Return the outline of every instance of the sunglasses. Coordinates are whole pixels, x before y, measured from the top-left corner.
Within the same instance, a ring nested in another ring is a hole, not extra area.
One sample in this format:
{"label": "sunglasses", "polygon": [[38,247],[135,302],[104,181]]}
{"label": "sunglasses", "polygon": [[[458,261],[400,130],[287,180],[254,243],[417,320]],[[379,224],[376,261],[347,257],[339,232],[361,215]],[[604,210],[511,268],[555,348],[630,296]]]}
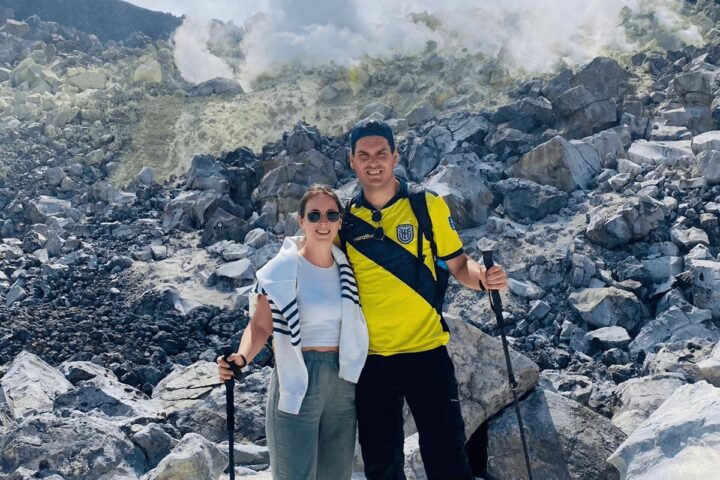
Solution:
{"label": "sunglasses", "polygon": [[[373,233],[373,238],[378,241],[382,241],[384,239],[385,235],[383,227],[380,224],[375,229]],[[372,213],[372,221],[379,224],[382,220],[382,214],[380,210],[374,210]]]}
{"label": "sunglasses", "polygon": [[306,214],[307,220],[311,223],[318,223],[324,215],[328,222],[333,223],[338,222],[341,216],[339,211],[334,210],[330,210],[324,213],[317,210],[312,210]]}

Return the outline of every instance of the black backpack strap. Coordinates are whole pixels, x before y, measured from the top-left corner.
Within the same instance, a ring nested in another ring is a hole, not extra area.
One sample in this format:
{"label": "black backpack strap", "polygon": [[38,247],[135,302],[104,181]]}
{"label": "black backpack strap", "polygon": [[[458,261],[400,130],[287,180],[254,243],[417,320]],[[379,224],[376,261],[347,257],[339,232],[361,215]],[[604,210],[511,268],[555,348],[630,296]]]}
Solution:
{"label": "black backpack strap", "polygon": [[430,244],[436,275],[436,290],[435,309],[439,313],[442,326],[444,331],[449,331],[449,328],[443,317],[443,309],[445,294],[447,289],[449,278],[449,272],[437,263],[439,262],[437,247],[434,236],[432,222],[427,205],[425,188],[417,184],[408,185],[409,190],[408,195],[409,200],[412,211],[418,222],[418,272],[424,261],[422,246],[423,237],[427,238]]}
{"label": "black backpack strap", "polygon": [[425,188],[417,184],[409,185],[409,200],[412,211],[418,222],[419,233],[423,235],[418,235],[420,245],[418,258],[422,260],[422,237],[427,238],[430,243],[433,259],[437,260],[437,247],[434,238],[432,223],[429,213],[426,200],[426,192]]}
{"label": "black backpack strap", "polygon": [[343,227],[339,230],[338,234],[340,242],[340,247],[343,252],[347,255],[347,236],[351,226],[350,220],[351,210],[352,204],[358,200],[354,197],[349,199],[346,203],[343,213]]}

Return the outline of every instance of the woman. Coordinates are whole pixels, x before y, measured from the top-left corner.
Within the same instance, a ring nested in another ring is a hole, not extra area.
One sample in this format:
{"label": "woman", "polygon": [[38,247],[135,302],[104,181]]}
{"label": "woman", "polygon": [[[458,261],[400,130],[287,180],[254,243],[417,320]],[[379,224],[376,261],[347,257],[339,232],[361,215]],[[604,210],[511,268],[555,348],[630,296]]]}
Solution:
{"label": "woman", "polygon": [[[368,348],[368,332],[359,302],[355,279],[345,255],[333,242],[340,228],[342,203],[328,186],[316,185],[307,190],[300,203],[299,221],[305,237],[286,237],[280,252],[257,272],[257,284],[250,305],[251,320],[244,332],[237,352],[228,358],[242,368],[254,358],[272,333],[275,364],[268,395],[266,432],[273,479],[342,480],[351,478],[356,432],[355,403],[355,386],[366,359]],[[218,361],[219,376],[223,381],[233,377],[228,364],[220,357]]]}

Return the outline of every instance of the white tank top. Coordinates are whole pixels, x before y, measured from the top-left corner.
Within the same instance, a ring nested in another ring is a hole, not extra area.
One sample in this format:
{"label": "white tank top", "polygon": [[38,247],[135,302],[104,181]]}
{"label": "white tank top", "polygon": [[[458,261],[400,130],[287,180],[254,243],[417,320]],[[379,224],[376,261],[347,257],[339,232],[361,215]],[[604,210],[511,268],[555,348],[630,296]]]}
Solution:
{"label": "white tank top", "polygon": [[342,311],[341,298],[341,287],[338,267],[336,263],[326,268],[315,266],[302,256],[298,254],[297,297],[300,321],[301,341],[303,347],[338,347],[340,342],[340,331]]}

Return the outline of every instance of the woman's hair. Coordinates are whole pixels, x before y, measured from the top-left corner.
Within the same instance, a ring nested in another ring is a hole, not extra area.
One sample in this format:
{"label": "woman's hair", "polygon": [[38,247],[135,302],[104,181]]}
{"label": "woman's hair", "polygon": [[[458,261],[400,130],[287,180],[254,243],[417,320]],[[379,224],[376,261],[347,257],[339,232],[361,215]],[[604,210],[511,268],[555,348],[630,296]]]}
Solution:
{"label": "woman's hair", "polygon": [[323,184],[314,184],[308,188],[300,201],[299,214],[301,217],[305,217],[305,209],[309,200],[320,195],[327,195],[333,199],[337,205],[338,211],[342,213],[342,206],[340,200],[330,186]]}

